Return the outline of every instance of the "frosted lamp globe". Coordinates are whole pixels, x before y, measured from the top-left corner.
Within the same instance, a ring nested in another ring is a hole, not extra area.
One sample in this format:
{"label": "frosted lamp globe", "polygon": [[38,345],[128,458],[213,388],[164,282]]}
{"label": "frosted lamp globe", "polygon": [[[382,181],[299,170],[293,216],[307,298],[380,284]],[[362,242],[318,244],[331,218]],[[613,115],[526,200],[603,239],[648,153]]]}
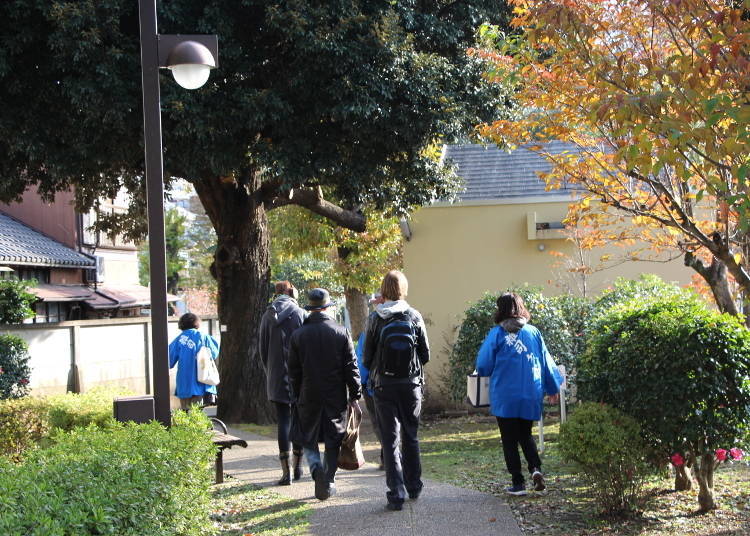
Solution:
{"label": "frosted lamp globe", "polygon": [[190,90],[199,88],[205,84],[209,77],[211,67],[207,65],[195,64],[182,64],[178,65],[170,66],[175,81],[182,87]]}

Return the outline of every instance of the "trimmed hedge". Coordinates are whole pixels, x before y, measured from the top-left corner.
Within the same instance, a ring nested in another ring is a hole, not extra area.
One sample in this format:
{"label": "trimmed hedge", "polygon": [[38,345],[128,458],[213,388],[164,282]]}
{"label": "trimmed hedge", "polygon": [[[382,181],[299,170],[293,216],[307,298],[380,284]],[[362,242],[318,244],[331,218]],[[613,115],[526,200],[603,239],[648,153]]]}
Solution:
{"label": "trimmed hedge", "polygon": [[568,421],[561,424],[558,445],[563,458],[578,465],[585,480],[589,482],[603,512],[609,514],[624,514],[637,511],[643,500],[643,486],[648,476],[656,472],[656,468],[650,463],[650,451],[642,437],[640,426],[636,420],[607,405],[588,402],[578,406]]}
{"label": "trimmed hedge", "polygon": [[696,297],[684,295],[663,299],[635,300],[613,309],[599,320],[579,368],[579,396],[583,399],[611,404],[637,419],[656,446],[660,446],[666,456],[690,446],[701,445],[701,450],[711,450],[731,445],[742,438],[750,416],[750,333],[738,318],[708,310]]}
{"label": "trimmed hedge", "polygon": [[750,417],[750,332],[739,318],[708,310],[697,298],[677,295],[661,300],[635,300],[615,308],[599,319],[579,368],[579,394],[581,398],[611,404],[639,421],[646,439],[661,454],[663,461],[676,452],[686,461],[675,481],[678,488],[689,484],[687,468],[693,467],[699,487],[698,500],[702,511],[717,508],[713,493],[713,474],[716,464],[715,451],[737,446],[746,439]]}
{"label": "trimmed hedge", "polygon": [[211,463],[216,452],[208,433],[209,425],[206,417],[197,409],[187,414],[179,411],[175,416],[175,425],[168,429],[155,422],[143,425],[116,423],[106,429],[93,427],[76,429],[58,436],[53,447],[32,451],[25,463],[18,465],[0,461],[0,534],[22,534],[32,536],[78,536],[85,534],[128,536],[173,536],[211,534],[209,491],[211,480]]}
{"label": "trimmed hedge", "polygon": [[[531,317],[531,324],[538,328],[542,334],[549,350],[558,365],[566,365],[568,388],[571,393],[576,394],[578,361],[585,350],[594,323],[612,309],[631,300],[645,301],[660,298],[693,296],[690,292],[670,283],[666,283],[656,275],[645,274],[634,280],[618,278],[610,289],[605,290],[593,301],[578,296],[564,295],[549,297],[544,295],[540,287],[527,286],[512,287],[503,292],[515,292],[523,298]],[[462,401],[465,396],[465,376],[473,371],[477,353],[485,337],[494,324],[493,319],[496,301],[500,293],[487,293],[469,306],[464,315],[456,341],[451,350],[445,384],[453,401]]]}
{"label": "trimmed hedge", "polygon": [[38,444],[45,438],[49,436],[49,426],[43,399],[27,397],[18,399],[12,399],[0,401],[0,454],[8,457],[15,462],[19,462],[26,451]]}
{"label": "trimmed hedge", "polygon": [[[514,292],[521,296],[531,316],[530,323],[540,330],[550,353],[558,364],[565,364],[569,371],[574,368],[576,356],[575,351],[580,343],[576,340],[582,337],[580,325],[586,321],[577,317],[586,311],[586,301],[570,297],[546,297],[539,287],[525,286],[508,289],[502,292]],[[477,353],[490,329],[495,326],[494,317],[497,299],[501,293],[487,293],[469,307],[464,316],[456,341],[451,350],[446,381],[451,398],[455,401],[462,401],[466,395],[466,376],[474,370]],[[576,323],[572,326],[565,316],[569,314]]]}
{"label": "trimmed hedge", "polygon": [[25,451],[45,442],[53,435],[61,431],[70,431],[77,427],[95,426],[105,428],[114,423],[112,402],[115,397],[130,394],[127,390],[99,388],[83,394],[69,393],[40,398],[34,397],[26,397],[18,399],[0,400],[0,455],[5,455],[17,462],[21,460]]}

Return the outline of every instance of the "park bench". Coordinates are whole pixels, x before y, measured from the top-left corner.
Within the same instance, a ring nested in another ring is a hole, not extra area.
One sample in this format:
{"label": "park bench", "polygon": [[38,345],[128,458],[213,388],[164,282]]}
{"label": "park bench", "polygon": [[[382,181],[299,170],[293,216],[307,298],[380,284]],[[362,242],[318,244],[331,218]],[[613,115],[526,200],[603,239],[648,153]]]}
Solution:
{"label": "park bench", "polygon": [[213,430],[212,435],[212,443],[218,447],[215,463],[215,483],[219,484],[224,481],[223,460],[223,450],[235,446],[240,446],[245,448],[248,446],[245,440],[221,431]]}

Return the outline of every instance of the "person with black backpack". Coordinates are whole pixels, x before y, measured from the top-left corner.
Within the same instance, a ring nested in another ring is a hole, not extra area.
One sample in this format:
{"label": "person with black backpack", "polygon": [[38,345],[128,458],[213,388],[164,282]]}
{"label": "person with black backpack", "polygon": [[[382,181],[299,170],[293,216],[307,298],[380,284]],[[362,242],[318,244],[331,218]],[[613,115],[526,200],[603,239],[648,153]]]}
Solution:
{"label": "person with black backpack", "polygon": [[425,325],[420,313],[405,301],[409,283],[401,271],[393,270],[385,274],[380,292],[386,301],[378,306],[368,319],[363,361],[366,368],[370,370],[370,382],[374,389],[375,407],[380,428],[388,490],[386,509],[394,511],[402,510],[406,497],[417,500],[423,488],[418,433],[424,382],[423,366],[429,361],[430,354]]}

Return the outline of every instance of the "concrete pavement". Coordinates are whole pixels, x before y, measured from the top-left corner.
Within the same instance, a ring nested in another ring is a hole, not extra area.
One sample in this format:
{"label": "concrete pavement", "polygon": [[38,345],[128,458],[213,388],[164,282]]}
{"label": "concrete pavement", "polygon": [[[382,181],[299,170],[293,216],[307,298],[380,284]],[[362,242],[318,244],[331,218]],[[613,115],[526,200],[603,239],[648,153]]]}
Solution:
{"label": "concrete pavement", "polygon": [[290,486],[275,486],[280,474],[276,440],[230,428],[229,433],[246,439],[249,446],[245,449],[236,447],[224,452],[225,472],[237,479],[268,487],[285,496],[308,503],[312,508],[310,534],[324,536],[381,536],[402,535],[521,536],[522,532],[506,503],[494,496],[425,479],[425,486],[419,500],[406,500],[402,512],[385,511],[385,474],[370,463],[356,471],[338,471],[336,479],[337,494],[326,501],[314,499],[314,485],[305,466],[305,476]]}

